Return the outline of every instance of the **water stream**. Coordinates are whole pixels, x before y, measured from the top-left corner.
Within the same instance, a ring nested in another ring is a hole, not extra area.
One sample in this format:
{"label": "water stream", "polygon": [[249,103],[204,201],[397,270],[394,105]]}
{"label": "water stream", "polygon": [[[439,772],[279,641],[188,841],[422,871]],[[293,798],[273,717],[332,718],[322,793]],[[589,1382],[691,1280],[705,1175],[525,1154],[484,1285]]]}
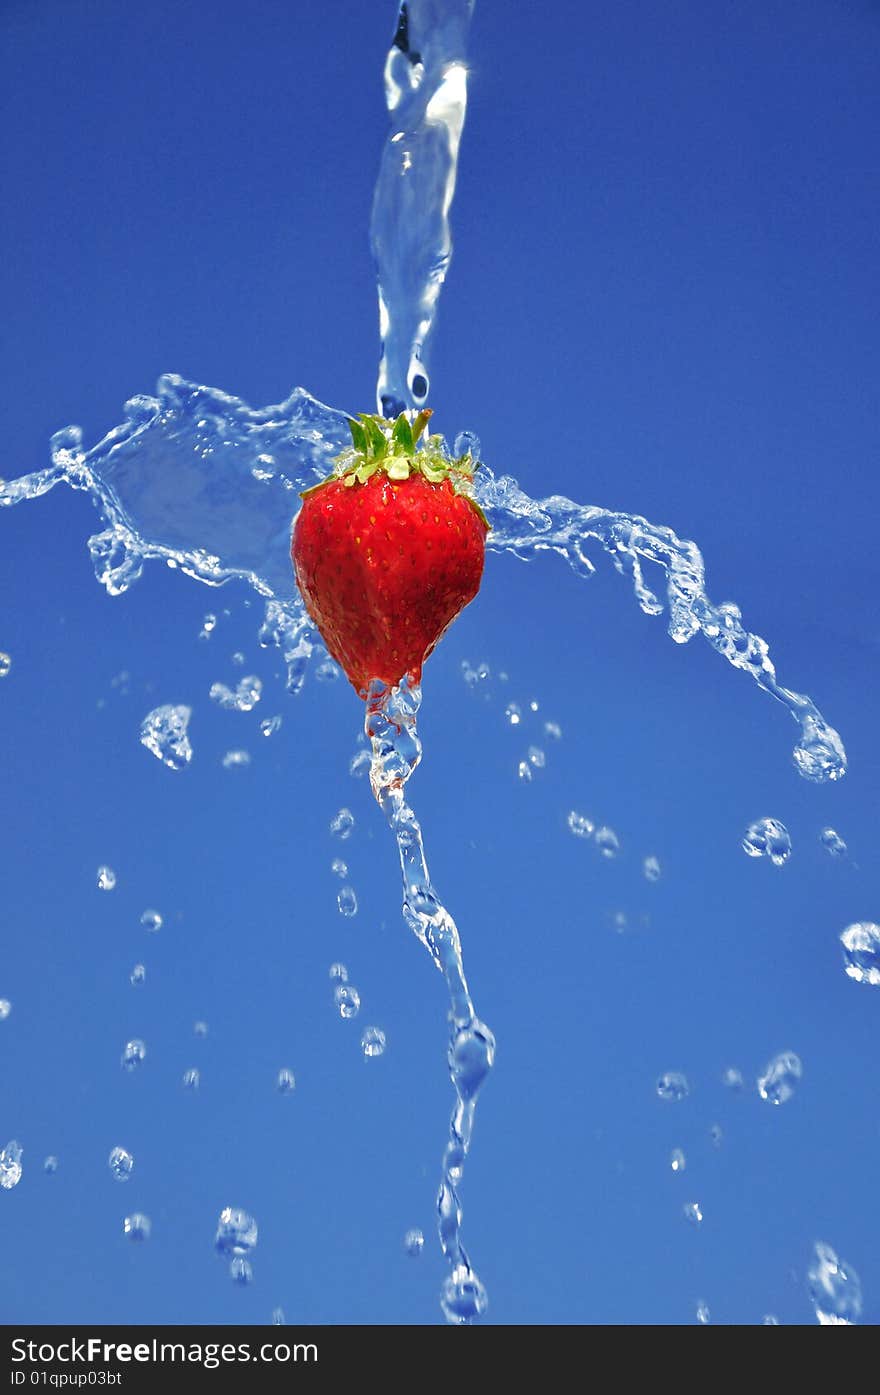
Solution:
{"label": "water stream", "polygon": [[[111,595],[120,595],[138,580],[147,561],[161,561],[210,586],[244,578],[266,603],[260,642],[282,650],[290,693],[300,691],[315,653],[326,656],[295,589],[289,558],[290,533],[301,490],[328,473],[335,455],[347,444],[346,411],[326,406],[301,387],[279,404],[256,410],[229,394],[168,374],[152,396],[139,395],[126,402],[121,423],[90,447],[74,425],[54,435],[49,467],[0,483],[0,507],[37,498],[61,483],[89,493],[101,523],[88,542],[97,578]],[[381,352],[376,398],[386,416],[424,405],[431,389],[426,354],[451,253],[449,218],[467,97],[466,43],[474,0],[410,0],[402,7],[384,70],[390,125],[374,197],[370,234],[378,276]],[[528,561],[545,552],[555,553],[585,579],[603,551],[632,587],[638,606],[650,616],[665,614],[671,640],[680,645],[699,634],[736,669],[746,672],[790,713],[799,727],[793,759],[801,775],[814,782],[836,781],[846,772],[843,742],[808,697],[779,683],[766,641],[746,629],[736,604],[715,604],[707,593],[704,561],[696,545],[641,517],[577,503],[558,495],[532,500],[511,477],[480,466],[476,493],[492,527],[487,548]],[[456,1092],[438,1197],[439,1235],[449,1269],[440,1302],[448,1321],[467,1324],[486,1310],[488,1298],[462,1244],[460,1190],[479,1088],[493,1064],[493,1033],[479,1020],[466,982],[458,927],[430,880],[420,824],[407,800],[406,786],[422,755],[416,723],[422,693],[403,683],[391,692],[375,684],[366,702],[365,729],[372,753],[371,788],[396,840],[403,874],[403,918],[431,955],[447,984],[450,1003],[449,1071]],[[161,730],[149,748],[164,759]],[[483,585],[493,586],[493,568],[488,565]]]}

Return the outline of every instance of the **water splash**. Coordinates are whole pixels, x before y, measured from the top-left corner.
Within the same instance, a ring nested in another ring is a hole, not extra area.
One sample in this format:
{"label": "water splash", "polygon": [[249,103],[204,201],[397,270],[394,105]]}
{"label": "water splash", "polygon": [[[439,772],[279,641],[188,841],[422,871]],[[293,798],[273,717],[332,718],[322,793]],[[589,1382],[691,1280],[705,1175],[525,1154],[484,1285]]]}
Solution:
{"label": "water splash", "polygon": [[[52,467],[0,484],[0,507],[39,497],[60,483],[89,492],[105,525],[88,542],[98,580],[113,595],[121,594],[140,577],[147,560],[158,560],[212,586],[236,578],[247,581],[267,602],[259,643],[279,648],[288,670],[287,690],[299,692],[317,646],[314,631],[295,588],[289,556],[291,526],[302,490],[324,476],[348,438],[346,413],[326,406],[298,387],[284,403],[258,410],[225,393],[168,375],[159,380],[156,397],[136,397],[126,404],[124,421],[93,447],[84,449],[80,430],[72,426],[52,437]],[[527,559],[549,552],[562,556],[582,578],[596,570],[586,551],[592,542],[609,554],[616,569],[631,581],[640,609],[653,616],[668,611],[668,633],[680,645],[700,633],[720,654],[784,706],[801,728],[792,758],[802,777],[815,782],[838,781],[847,770],[844,743],[808,697],[779,684],[766,641],[743,628],[739,609],[732,603],[713,604],[706,591],[704,562],[696,545],[641,517],[578,504],[559,495],[533,501],[509,475],[496,477],[485,465],[477,472],[476,495],[490,522],[488,550]],[[154,755],[176,770],[188,761],[187,708],[167,706],[148,714],[140,737]],[[654,565],[665,585],[666,604],[646,582],[646,565]]]}
{"label": "water splash", "polygon": [[[169,374],[160,380],[155,397],[137,396],[126,404],[122,423],[88,450],[78,428],[70,427],[53,437],[51,467],[0,485],[0,507],[39,497],[61,482],[91,495],[103,524],[88,543],[97,577],[111,595],[121,595],[141,575],[145,561],[159,560],[213,587],[235,577],[247,581],[266,602],[259,643],[281,650],[291,694],[300,691],[312,656],[327,677],[333,671],[294,590],[289,560],[290,530],[300,491],[323,476],[348,439],[345,413],[325,406],[300,387],[279,405],[255,411],[238,399]],[[376,189],[371,233],[378,274],[382,352],[378,390],[380,408],[387,414],[422,405],[428,397],[427,349],[451,252],[449,217],[467,94],[465,43],[474,0],[406,0],[385,66],[386,95],[392,122]],[[680,645],[700,633],[735,667],[744,671],[789,710],[802,730],[793,758],[801,774],[814,781],[837,780],[847,768],[843,744],[809,699],[778,684],[765,640],[746,631],[735,604],[713,605],[706,592],[703,560],[695,545],[642,518],[575,503],[560,496],[532,501],[512,478],[481,471],[477,494],[492,526],[488,547],[525,559],[555,551],[584,578],[595,570],[586,549],[595,542],[630,581],[643,612],[659,616],[665,604],[645,580],[646,564],[656,567],[665,586],[669,634]],[[449,1321],[466,1324],[486,1310],[487,1295],[462,1246],[459,1189],[472,1134],[477,1093],[494,1060],[494,1038],[476,1016],[464,975],[458,929],[430,883],[419,824],[404,797],[404,786],[422,754],[416,727],[420,691],[402,687],[371,692],[366,718],[373,791],[396,837],[404,880],[404,916],[443,974],[451,997],[449,1067],[456,1094],[438,1199],[439,1236],[450,1267],[441,1302]],[[143,744],[171,769],[182,770],[192,754],[187,734],[189,708],[166,706],[147,715],[140,733]],[[335,998],[342,1017],[357,1013],[357,990],[340,984]],[[119,1181],[130,1175],[134,1159],[115,1148],[109,1164]],[[616,851],[616,834],[602,828],[596,843],[609,857]],[[229,752],[223,764],[242,767],[249,758],[244,752]],[[352,774],[362,772],[370,760],[362,751],[352,761]],[[240,1278],[251,1275],[241,1251],[235,1257]],[[590,837],[594,827],[584,820],[572,833]],[[208,616],[201,637],[209,637],[217,620]],[[529,774],[543,764],[542,759],[523,763]]]}
{"label": "water splash", "polygon": [[699,633],[733,666],[749,674],[759,686],[776,698],[800,725],[801,733],[792,757],[803,778],[818,782],[839,780],[846,771],[846,754],[838,733],[827,723],[809,697],[779,685],[766,641],[744,629],[740,609],[729,601],[715,606],[706,592],[704,561],[695,543],[679,539],[670,528],[655,526],[642,517],[580,505],[558,494],[542,500],[532,500],[511,476],[496,477],[485,468],[478,475],[476,495],[493,528],[486,545],[525,559],[545,550],[562,556],[580,577],[590,576],[596,569],[586,550],[590,543],[597,543],[609,554],[617,570],[631,581],[638,605],[647,615],[661,615],[665,604],[645,580],[645,562],[659,569],[665,581],[669,636],[680,645]]}
{"label": "water splash", "polygon": [[461,1238],[462,1210],[458,1191],[471,1141],[478,1092],[494,1062],[495,1042],[491,1031],[478,1019],[466,982],[458,928],[430,880],[420,824],[405,797],[405,785],[421,759],[422,749],[417,730],[417,716],[421,700],[421,689],[404,681],[392,690],[374,681],[367,696],[365,730],[372,749],[371,788],[395,836],[403,879],[403,917],[445,977],[450,1003],[449,1074],[456,1092],[437,1203],[441,1246],[450,1266],[440,1303],[449,1322],[466,1325],[485,1312],[489,1298],[466,1253]]}
{"label": "water splash", "polygon": [[400,8],[397,26],[385,65],[385,94],[392,127],[383,151],[373,204],[371,242],[378,280],[381,353],[377,391],[378,411],[387,417],[425,405],[429,392],[427,349],[452,250],[449,220],[467,99],[466,42],[475,0],[406,0]]}

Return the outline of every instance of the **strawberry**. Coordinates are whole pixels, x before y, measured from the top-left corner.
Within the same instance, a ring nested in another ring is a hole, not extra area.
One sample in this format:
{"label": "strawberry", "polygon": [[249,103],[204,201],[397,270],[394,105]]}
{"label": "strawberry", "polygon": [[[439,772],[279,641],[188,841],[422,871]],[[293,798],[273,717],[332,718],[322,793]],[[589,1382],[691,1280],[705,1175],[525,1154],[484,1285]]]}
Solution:
{"label": "strawberry", "polygon": [[444,453],[440,436],[431,436],[416,448],[432,412],[424,409],[412,422],[402,413],[392,425],[379,417],[364,415],[350,423],[353,445],[337,458],[333,475],[302,494],[303,505],[293,527],[291,554],[296,578],[308,612],[329,650],[362,698],[374,678],[391,687],[405,677],[419,683],[423,664],[455,617],[477,595],[483,570],[488,522],[472,495],[473,460],[467,454],[452,462]]}

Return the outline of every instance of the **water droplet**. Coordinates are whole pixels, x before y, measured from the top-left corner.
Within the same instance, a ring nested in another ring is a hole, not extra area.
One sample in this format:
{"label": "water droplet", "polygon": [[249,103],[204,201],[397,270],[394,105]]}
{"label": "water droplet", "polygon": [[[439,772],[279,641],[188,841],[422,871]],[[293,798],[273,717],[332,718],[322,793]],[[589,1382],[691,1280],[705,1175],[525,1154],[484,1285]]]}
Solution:
{"label": "water droplet", "polygon": [[329,823],[330,833],[341,840],[345,840],[350,836],[355,824],[354,816],[349,808],[342,807]]}
{"label": "water droplet", "polygon": [[230,769],[243,768],[249,766],[251,762],[251,757],[249,751],[242,749],[231,749],[224,754],[222,758],[222,764],[225,769]]}
{"label": "water droplet", "polygon": [[103,891],[112,891],[116,886],[116,875],[112,868],[103,864],[97,871],[97,888]]}
{"label": "water droplet", "polygon": [[785,1103],[792,1097],[803,1072],[802,1062],[794,1052],[782,1052],[769,1062],[764,1071],[757,1081],[757,1088],[761,1098],[777,1105]]}
{"label": "water droplet", "polygon": [[715,1149],[719,1149],[723,1141],[723,1130],[719,1124],[715,1123],[710,1126],[709,1133],[710,1142]]}
{"label": "water droplet", "polygon": [[481,445],[479,437],[472,432],[465,430],[456,435],[453,447],[453,454],[456,460],[465,455],[470,455],[473,461],[478,461],[480,457]]}
{"label": "water droplet", "polygon": [[134,1167],[134,1157],[125,1149],[118,1146],[111,1150],[108,1160],[108,1165],[115,1179],[120,1182],[126,1182],[130,1177]]}
{"label": "water droplet", "polygon": [[670,1155],[670,1164],[671,1170],[675,1173],[682,1173],[686,1168],[686,1157],[684,1151],[680,1148],[675,1148]]}
{"label": "water droplet", "polygon": [[532,745],[527,749],[527,757],[530,765],[537,769],[543,769],[546,765],[546,756],[544,751],[539,747]]}
{"label": "water droplet", "polygon": [[286,1320],[284,1312],[281,1307],[277,1307],[272,1310],[271,1323],[272,1325],[281,1326],[286,1325]]}
{"label": "water droplet", "polygon": [[666,1072],[661,1074],[656,1083],[656,1093],[662,1100],[677,1102],[688,1096],[689,1092],[689,1084],[684,1074],[680,1072]]}
{"label": "water droplet", "polygon": [[509,702],[505,709],[505,716],[508,722],[512,726],[516,726],[520,724],[521,720],[521,710],[518,704],[514,702]]}
{"label": "water droplet", "polygon": [[698,1201],[694,1201],[683,1204],[682,1212],[688,1223],[696,1227],[700,1226],[703,1220],[703,1214]]}
{"label": "water droplet", "polygon": [[249,1286],[253,1280],[253,1267],[247,1259],[237,1256],[231,1261],[229,1269],[230,1277],[235,1284],[242,1286]]}
{"label": "water droplet", "polygon": [[12,1005],[10,1001],[6,999],[0,999],[0,1021],[4,1021],[9,1017],[12,1010]]}
{"label": "water droplet", "polygon": [[361,1046],[365,1059],[379,1057],[384,1053],[386,1046],[386,1037],[384,1031],[376,1027],[367,1027],[362,1034]]}
{"label": "water droplet", "polygon": [[880,986],[880,926],[870,922],[858,922],[847,927],[839,936],[844,949],[845,973],[857,983]]}
{"label": "water droplet", "polygon": [[560,725],[553,721],[547,721],[544,725],[545,734],[551,739],[557,741],[561,739],[562,735],[562,730]]}
{"label": "water droplet", "polygon": [[533,699],[529,702],[529,707],[532,712],[537,712],[539,709],[539,705],[538,701]]}
{"label": "water droplet", "polygon": [[591,837],[595,830],[595,825],[593,821],[584,815],[572,810],[567,814],[567,825],[570,832],[575,836],[586,839]]}
{"label": "water droplet", "polygon": [[121,1059],[121,1065],[127,1072],[133,1072],[142,1064],[146,1055],[146,1045],[141,1039],[133,1039],[126,1043]]}
{"label": "water droplet", "polygon": [[282,718],[279,714],[268,718],[262,719],[260,723],[260,732],[265,737],[270,737],[279,731],[282,725]]}
{"label": "water droplet", "polygon": [[464,1263],[456,1266],[444,1282],[441,1293],[441,1308],[448,1322],[458,1325],[468,1324],[484,1314],[488,1307],[488,1295],[485,1288],[473,1270]]}
{"label": "water droplet", "polygon": [[195,1022],[193,1027],[194,1035],[199,1038],[205,1038],[208,1034],[208,1026],[206,1022],[202,1020],[199,1020]]}
{"label": "water droplet", "polygon": [[11,670],[12,662],[11,656],[5,652],[0,652],[0,679],[5,678]]}
{"label": "water droplet", "polygon": [[819,837],[820,844],[830,856],[837,858],[845,856],[847,852],[847,844],[833,828],[827,827],[821,830]]}
{"label": "water droplet", "polygon": [[125,1217],[123,1224],[124,1234],[134,1242],[142,1242],[149,1239],[152,1227],[150,1219],[144,1213],[136,1212]]}
{"label": "water droplet", "polygon": [[643,873],[646,879],[651,882],[655,882],[659,880],[661,876],[661,866],[659,860],[656,856],[651,855],[645,858],[643,864]]}
{"label": "water droplet", "polygon": [[187,730],[192,711],[190,707],[183,705],[163,705],[152,710],[143,720],[140,730],[140,743],[166,766],[175,771],[182,770],[192,759],[192,749]]}
{"label": "water droplet", "polygon": [[763,818],[750,824],[742,841],[743,850],[752,858],[768,857],[773,865],[780,866],[787,862],[791,854],[791,840],[787,830],[780,821],[770,818]]}
{"label": "water droplet", "polygon": [[140,923],[143,928],[149,932],[154,933],[159,931],[163,924],[163,917],[159,912],[153,909],[147,909],[142,914],[140,918]]}
{"label": "water droplet", "polygon": [[338,908],[341,914],[346,917],[353,917],[357,912],[358,906],[356,894],[353,888],[349,886],[343,886],[337,894],[337,902]]}
{"label": "water droplet", "polygon": [[185,1090],[192,1091],[198,1090],[200,1083],[200,1072],[196,1067],[187,1068],[182,1077],[182,1085]]}
{"label": "water droplet", "polygon": [[319,664],[315,670],[315,675],[316,681],[323,683],[334,682],[338,680],[341,675],[341,670],[334,660],[328,656]]}
{"label": "water droplet", "polygon": [[420,1256],[423,1251],[424,1245],[424,1236],[422,1231],[416,1227],[407,1231],[403,1240],[403,1247],[407,1255],[413,1258]]}
{"label": "water droplet", "polygon": [[346,966],[340,962],[334,962],[330,967],[329,972],[329,976],[332,981],[344,984],[348,982],[348,972]]}
{"label": "water droplet", "polygon": [[58,1159],[55,1155],[50,1155],[45,1158],[43,1165],[44,1172],[48,1175],[53,1175],[57,1172],[59,1164]]}
{"label": "water droplet", "polygon": [[526,760],[522,760],[518,762],[517,770],[518,778],[527,783],[533,780],[532,768]]}
{"label": "water droplet", "polygon": [[234,690],[222,683],[216,681],[210,688],[209,695],[212,700],[225,710],[249,713],[261,699],[262,689],[262,681],[255,675],[249,675],[242,678]]}
{"label": "water droplet", "polygon": [[801,775],[805,778],[817,782],[836,781],[842,778],[847,769],[847,757],[839,735],[817,715],[802,717],[804,735],[793,751],[793,759]]}
{"label": "water droplet", "polygon": [[701,1325],[709,1325],[711,1317],[709,1306],[702,1299],[697,1303],[696,1310],[696,1315],[697,1323]]}
{"label": "water droplet", "polygon": [[371,764],[371,755],[369,751],[365,750],[360,750],[352,758],[349,765],[349,772],[353,777],[358,778],[362,777],[370,770]]}
{"label": "water droplet", "polygon": [[145,982],[146,974],[146,970],[143,964],[139,963],[134,965],[129,976],[132,986],[140,986]]}
{"label": "water droplet", "polygon": [[360,1009],[360,997],[357,989],[349,984],[341,984],[334,990],[334,1002],[342,1018],[347,1020],[355,1017]]}
{"label": "water droplet", "polygon": [[288,1095],[294,1093],[296,1083],[293,1071],[286,1067],[279,1070],[276,1080],[276,1087],[279,1093],[283,1095]]}
{"label": "water droplet", "polygon": [[743,1089],[744,1083],[744,1079],[742,1073],[738,1068],[732,1067],[727,1067],[722,1074],[722,1082],[725,1087],[733,1091],[739,1091]]}
{"label": "water droplet", "polygon": [[231,662],[238,667],[243,666],[245,662],[245,657],[244,653],[240,651],[236,651],[231,656]]}
{"label": "water droplet", "polygon": [[861,1284],[857,1273],[844,1261],[840,1260],[834,1250],[827,1244],[820,1242],[814,1246],[814,1260],[807,1274],[808,1287],[819,1325],[851,1325],[857,1321],[862,1311],[862,1297]]}
{"label": "water droplet", "polygon": [[495,1040],[491,1030],[475,1018],[470,1026],[460,1029],[451,1042],[448,1053],[448,1061],[451,1077],[459,1097],[463,1100],[470,1100],[474,1098],[494,1062]]}
{"label": "water droplet", "polygon": [[337,876],[343,879],[348,876],[348,866],[342,859],[336,858],[331,864],[331,871]]}
{"label": "water droplet", "polygon": [[595,831],[595,842],[603,857],[611,859],[617,856],[620,850],[620,843],[617,834],[610,827],[602,826]]}
{"label": "water droplet", "polygon": [[214,1242],[216,1250],[222,1255],[244,1256],[253,1251],[257,1244],[258,1236],[258,1226],[256,1220],[244,1210],[240,1208],[226,1207],[221,1211]]}
{"label": "water droplet", "polygon": [[0,1188],[10,1190],[18,1184],[22,1175],[22,1161],[23,1149],[16,1140],[10,1140],[0,1152]]}
{"label": "water droplet", "polygon": [[215,628],[217,622],[217,618],[215,614],[209,613],[204,618],[203,625],[198,637],[201,640],[207,640]]}
{"label": "water droplet", "polygon": [[765,1314],[762,1320],[762,1325],[780,1325],[779,1318],[772,1314]]}

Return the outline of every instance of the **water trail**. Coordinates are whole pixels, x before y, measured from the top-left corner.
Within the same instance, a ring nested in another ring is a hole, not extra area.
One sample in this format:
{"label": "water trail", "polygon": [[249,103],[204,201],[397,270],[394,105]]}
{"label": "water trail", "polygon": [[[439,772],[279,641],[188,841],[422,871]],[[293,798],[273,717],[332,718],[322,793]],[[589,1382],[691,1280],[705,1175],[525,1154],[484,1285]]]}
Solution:
{"label": "water trail", "polygon": [[[84,449],[80,429],[71,426],[52,438],[52,467],[0,484],[0,507],[41,496],[60,482],[90,493],[105,526],[88,543],[98,579],[112,595],[123,593],[141,574],[145,560],[157,559],[213,586],[234,577],[248,581],[267,602],[260,643],[279,647],[287,665],[289,691],[300,691],[314,647],[314,631],[296,592],[289,557],[290,523],[299,506],[299,492],[329,472],[334,456],[348,442],[347,413],[325,406],[300,387],[283,403],[256,411],[230,395],[168,375],[159,380],[156,397],[139,396],[127,403],[125,420],[93,448]],[[680,645],[700,633],[733,667],[744,672],[786,708],[801,728],[793,759],[801,775],[814,782],[839,781],[847,767],[843,742],[809,697],[779,684],[766,640],[745,630],[738,607],[732,603],[713,604],[707,592],[704,562],[697,545],[642,517],[577,503],[558,495],[535,501],[513,479],[482,466],[476,473],[476,495],[491,525],[487,548],[528,560],[546,551],[560,555],[582,578],[595,572],[588,548],[596,543],[631,583],[639,606],[649,616],[668,612],[668,633]],[[647,566],[655,565],[664,584],[665,600],[645,579]],[[483,589],[493,584],[489,567]]]}
{"label": "water trail", "polygon": [[665,605],[645,582],[643,563],[656,564],[665,575],[669,636],[682,645],[700,632],[731,665],[751,675],[757,684],[784,705],[802,729],[792,756],[801,775],[815,782],[836,781],[846,772],[846,754],[840,736],[825,720],[810,698],[779,684],[766,640],[745,630],[739,608],[734,603],[713,604],[706,591],[704,561],[695,543],[678,538],[670,528],[655,526],[642,517],[578,504],[558,494],[542,500],[531,499],[510,476],[497,477],[484,468],[477,477],[477,496],[493,527],[486,546],[526,559],[537,552],[552,550],[566,559],[578,575],[589,576],[595,569],[584,547],[591,541],[599,542],[621,574],[630,578],[639,607],[648,615],[660,615]]}
{"label": "water trail", "polygon": [[441,1306],[450,1323],[469,1324],[486,1310],[489,1296],[471,1264],[461,1241],[462,1211],[458,1193],[473,1130],[477,1094],[494,1061],[495,1042],[491,1031],[477,1018],[464,973],[460,938],[456,924],[430,881],[420,824],[405,797],[405,784],[421,759],[422,749],[417,730],[417,715],[421,700],[421,689],[404,681],[392,690],[377,682],[371,685],[366,704],[365,731],[372,748],[371,781],[372,790],[396,838],[404,886],[403,916],[443,974],[450,996],[448,1065],[457,1097],[442,1165],[442,1178],[437,1201],[441,1245],[451,1268],[442,1290]]}
{"label": "water trail", "polygon": [[454,193],[459,146],[467,101],[466,41],[475,0],[404,0],[385,66],[385,94],[392,127],[383,151],[372,210],[371,243],[378,278],[381,351],[377,392],[378,412],[394,417],[402,410],[423,407],[429,395],[427,352],[438,300],[452,254],[449,211]]}

